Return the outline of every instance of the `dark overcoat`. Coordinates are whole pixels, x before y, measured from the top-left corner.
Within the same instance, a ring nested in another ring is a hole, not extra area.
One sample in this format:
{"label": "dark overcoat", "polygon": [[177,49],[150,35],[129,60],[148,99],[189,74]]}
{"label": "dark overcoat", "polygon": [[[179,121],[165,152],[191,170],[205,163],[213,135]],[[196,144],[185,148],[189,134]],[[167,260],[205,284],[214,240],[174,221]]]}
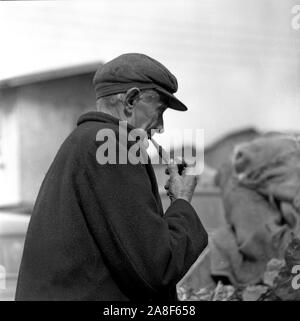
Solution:
{"label": "dark overcoat", "polygon": [[151,164],[99,164],[96,156],[100,143],[97,138],[100,129],[111,129],[118,137],[119,125],[118,119],[100,112],[90,112],[80,117],[77,127],[63,143],[42,183],[34,208],[27,233],[17,286],[16,300],[155,300],[176,300],[176,284],[184,275],[207,245],[207,234],[192,206],[186,200],[178,199],[163,213],[155,175]]}

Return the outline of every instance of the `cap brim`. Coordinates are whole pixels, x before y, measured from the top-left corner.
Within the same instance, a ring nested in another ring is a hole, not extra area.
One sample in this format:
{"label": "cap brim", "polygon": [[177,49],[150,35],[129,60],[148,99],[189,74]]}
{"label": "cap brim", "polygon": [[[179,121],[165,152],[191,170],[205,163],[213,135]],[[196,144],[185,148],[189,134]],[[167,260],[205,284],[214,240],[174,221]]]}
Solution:
{"label": "cap brim", "polygon": [[169,108],[180,111],[187,111],[188,109],[185,105],[172,94],[160,87],[155,87],[155,89],[166,97],[167,97],[168,101],[168,108]]}

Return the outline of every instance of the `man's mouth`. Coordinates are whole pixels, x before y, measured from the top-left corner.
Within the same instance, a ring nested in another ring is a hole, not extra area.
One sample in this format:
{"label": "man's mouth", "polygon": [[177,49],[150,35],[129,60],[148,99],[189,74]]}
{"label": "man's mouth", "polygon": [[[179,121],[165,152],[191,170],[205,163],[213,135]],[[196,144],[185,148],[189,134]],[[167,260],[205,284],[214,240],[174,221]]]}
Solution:
{"label": "man's mouth", "polygon": [[160,133],[160,130],[155,128],[151,128],[153,129],[149,129],[147,132],[147,135],[150,140],[152,136],[156,133]]}

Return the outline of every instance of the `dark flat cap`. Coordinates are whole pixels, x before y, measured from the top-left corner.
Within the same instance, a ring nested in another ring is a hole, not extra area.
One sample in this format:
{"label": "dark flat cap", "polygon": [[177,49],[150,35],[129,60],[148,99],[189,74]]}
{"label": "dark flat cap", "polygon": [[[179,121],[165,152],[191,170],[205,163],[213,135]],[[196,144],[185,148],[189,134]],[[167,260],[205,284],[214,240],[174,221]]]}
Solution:
{"label": "dark flat cap", "polygon": [[173,95],[178,90],[178,85],[176,77],[163,65],[154,59],[143,54],[135,53],[129,53],[122,55],[99,67],[94,77],[93,82],[95,89],[97,98],[125,92],[132,87],[136,87],[140,89],[154,89],[165,96],[168,100],[168,107],[177,110],[184,111],[188,108]]}

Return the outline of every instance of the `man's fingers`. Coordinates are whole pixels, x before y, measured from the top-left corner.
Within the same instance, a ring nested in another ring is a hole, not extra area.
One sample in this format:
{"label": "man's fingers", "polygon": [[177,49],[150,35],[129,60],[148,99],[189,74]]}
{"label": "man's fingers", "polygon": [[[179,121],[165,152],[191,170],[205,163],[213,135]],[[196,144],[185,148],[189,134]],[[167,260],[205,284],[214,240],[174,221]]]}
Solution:
{"label": "man's fingers", "polygon": [[170,175],[171,171],[173,171],[172,174],[180,174],[178,175],[186,174],[186,169],[189,168],[190,168],[188,171],[188,175],[194,175],[196,174],[191,174],[195,172],[194,166],[195,168],[196,164],[196,161],[192,162],[186,162],[184,159],[177,157],[175,161],[172,159],[165,170],[165,174],[168,175]]}
{"label": "man's fingers", "polygon": [[[184,171],[185,165],[181,164],[177,164],[177,172],[180,174]],[[165,169],[165,174],[167,175],[171,175],[170,174],[168,167]]]}
{"label": "man's fingers", "polygon": [[172,159],[168,165],[168,167],[167,168],[170,175],[178,175],[178,167],[176,163],[175,163],[173,159]]}
{"label": "man's fingers", "polygon": [[185,168],[183,172],[183,176],[191,175],[196,176],[198,180],[203,171],[203,166],[201,166],[202,164],[196,161],[192,162],[194,163],[189,163],[186,168]]}

